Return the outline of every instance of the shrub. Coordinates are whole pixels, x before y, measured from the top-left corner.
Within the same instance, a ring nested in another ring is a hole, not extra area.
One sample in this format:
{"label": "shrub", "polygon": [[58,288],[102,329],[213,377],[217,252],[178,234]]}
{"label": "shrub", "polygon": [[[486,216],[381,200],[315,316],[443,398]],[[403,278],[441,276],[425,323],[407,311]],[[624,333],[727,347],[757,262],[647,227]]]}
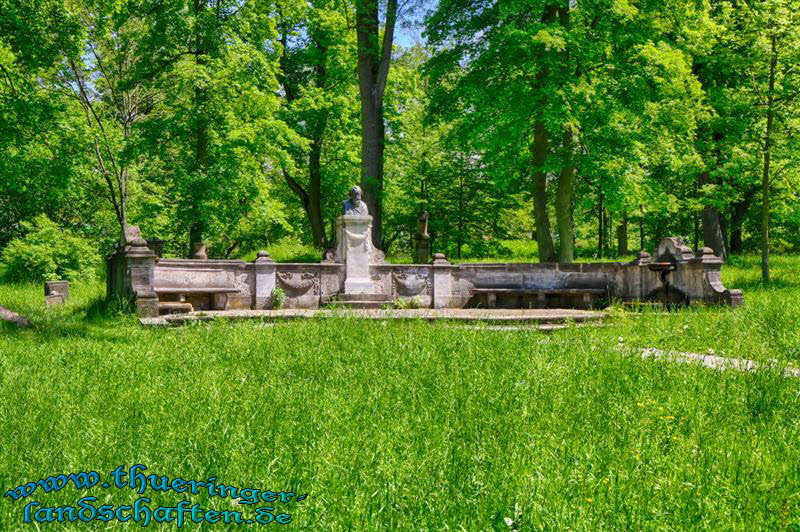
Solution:
{"label": "shrub", "polygon": [[274,287],[272,294],[272,308],[277,310],[282,309],[285,303],[285,291],[279,287]]}
{"label": "shrub", "polygon": [[73,234],[68,230],[61,228],[42,213],[31,222],[24,222],[22,225],[27,234],[23,237],[11,240],[3,252],[2,257],[6,267],[6,276],[15,281],[74,280],[86,279],[94,276],[99,262],[99,255],[92,245],[85,239]]}
{"label": "shrub", "polygon": [[392,304],[386,306],[387,309],[418,309],[422,307],[422,299],[418,296],[413,297],[408,299],[397,298]]}

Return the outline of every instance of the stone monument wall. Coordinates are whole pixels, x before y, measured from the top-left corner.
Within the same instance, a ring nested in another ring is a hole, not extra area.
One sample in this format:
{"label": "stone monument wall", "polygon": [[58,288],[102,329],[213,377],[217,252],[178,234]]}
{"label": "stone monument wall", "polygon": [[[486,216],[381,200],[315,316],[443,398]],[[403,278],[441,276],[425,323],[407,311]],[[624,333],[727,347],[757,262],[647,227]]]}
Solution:
{"label": "stone monument wall", "polygon": [[[264,251],[252,262],[233,260],[160,259],[138,239],[109,257],[108,294],[135,299],[141,316],[159,315],[159,304],[188,302],[195,309],[269,309],[274,307],[273,297],[277,288],[283,291],[283,308],[317,309],[351,288],[388,302],[413,299],[424,308],[458,308],[483,304],[478,296],[483,295],[506,306],[529,306],[537,301],[545,306],[568,305],[577,296],[592,294],[604,300],[641,301],[661,301],[671,303],[707,303],[737,306],[743,302],[741,291],[725,289],[720,278],[722,261],[705,247],[697,256],[676,237],[664,239],[652,259],[648,253],[642,253],[631,263],[474,263],[452,264],[440,253],[428,264],[388,264],[381,255],[372,254],[364,220],[360,216],[358,239],[320,263],[274,263]],[[356,283],[348,284],[348,275],[356,275]],[[361,264],[347,264],[355,258]]]}

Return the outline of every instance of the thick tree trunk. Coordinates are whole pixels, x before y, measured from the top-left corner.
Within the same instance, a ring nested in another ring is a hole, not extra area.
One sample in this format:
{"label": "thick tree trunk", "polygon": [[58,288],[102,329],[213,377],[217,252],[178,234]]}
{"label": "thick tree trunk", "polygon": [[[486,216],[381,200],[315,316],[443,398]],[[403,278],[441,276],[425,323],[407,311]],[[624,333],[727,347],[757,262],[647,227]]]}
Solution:
{"label": "thick tree trunk", "polygon": [[[533,128],[533,144],[530,149],[532,156],[532,164],[533,168],[532,179],[533,212],[536,228],[536,236],[539,260],[541,262],[553,262],[557,259],[553,242],[548,207],[547,175],[545,166],[550,150],[549,135],[542,117],[538,116],[534,121]],[[550,73],[547,62],[543,62],[535,78],[535,87],[540,93],[539,109],[544,109],[547,103],[547,96],[542,89]],[[552,4],[545,7],[541,20],[544,25],[554,22],[558,13],[558,4]]]}
{"label": "thick tree trunk", "polygon": [[772,134],[775,114],[774,103],[775,81],[777,65],[777,37],[773,35],[771,42],[771,54],[767,109],[767,120],[764,141],[762,185],[762,215],[761,219],[762,273],[762,279],[765,283],[770,281],[769,262],[769,235],[770,187],[770,173]]}
{"label": "thick tree trunk", "polygon": [[374,245],[382,249],[382,211],[384,142],[385,134],[383,122],[383,107],[373,102],[362,104],[361,122],[362,128],[361,159],[361,185],[363,193],[363,198],[373,219],[372,235]]}
{"label": "thick tree trunk", "polygon": [[627,213],[623,213],[622,220],[617,228],[617,251],[620,256],[624,256],[629,253],[628,236],[628,225],[629,225]]}
{"label": "thick tree trunk", "polygon": [[573,161],[573,142],[572,133],[568,130],[563,137],[563,146],[564,152],[562,169],[559,176],[555,202],[557,227],[559,238],[559,250],[558,261],[569,263],[573,261],[574,249],[574,241],[572,221],[572,201],[574,192],[576,171]]}
{"label": "thick tree trunk", "polygon": [[378,4],[376,0],[356,0],[358,59],[358,72],[361,107],[362,140],[361,145],[361,185],[364,199],[373,218],[372,236],[375,247],[382,247],[382,211],[385,129],[383,113],[383,99],[390,66],[394,31],[398,7],[398,0],[387,0],[386,22],[381,43]]}
{"label": "thick tree trunk", "polygon": [[[707,205],[703,207],[701,215],[702,229],[704,246],[714,250],[715,255],[720,256],[723,260],[727,260],[727,251],[722,226],[721,213],[713,206]],[[699,174],[699,183],[701,187],[710,183],[710,174],[706,171]]]}

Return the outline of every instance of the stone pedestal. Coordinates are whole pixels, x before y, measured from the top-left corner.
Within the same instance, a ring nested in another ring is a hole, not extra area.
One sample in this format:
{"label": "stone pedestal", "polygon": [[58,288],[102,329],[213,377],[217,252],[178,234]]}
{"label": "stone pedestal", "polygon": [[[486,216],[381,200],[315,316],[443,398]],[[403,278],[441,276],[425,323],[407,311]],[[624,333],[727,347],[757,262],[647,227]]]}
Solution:
{"label": "stone pedestal", "polygon": [[115,251],[107,259],[107,297],[135,301],[139,317],[158,317],[158,299],[153,289],[154,285],[154,273],[157,256],[148,246],[147,242],[140,236],[139,229],[134,226],[126,226],[124,233],[124,244],[117,246]]}
{"label": "stone pedestal", "polygon": [[426,235],[418,235],[420,234],[414,236],[414,255],[413,259],[415,264],[426,264],[430,259],[431,245],[430,240],[430,236]]}
{"label": "stone pedestal", "polygon": [[337,225],[340,229],[339,239],[340,243],[338,248],[342,250],[343,259],[346,265],[345,294],[370,294],[374,293],[375,288],[370,275],[370,265],[373,260],[373,249],[371,238],[372,216],[344,215],[337,220]]}
{"label": "stone pedestal", "polygon": [[452,275],[453,265],[448,261],[443,253],[436,253],[432,262],[433,270],[433,300],[432,304],[433,308],[448,308],[452,307],[452,287],[453,279]]}

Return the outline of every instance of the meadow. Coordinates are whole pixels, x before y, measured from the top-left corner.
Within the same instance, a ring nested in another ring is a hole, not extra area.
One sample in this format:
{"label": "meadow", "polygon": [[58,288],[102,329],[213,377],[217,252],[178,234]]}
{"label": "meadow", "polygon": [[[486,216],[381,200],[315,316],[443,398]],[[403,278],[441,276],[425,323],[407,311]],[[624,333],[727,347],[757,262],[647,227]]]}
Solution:
{"label": "meadow", "polygon": [[[205,508],[240,511],[249,519],[263,505],[292,515],[291,526],[302,529],[340,530],[683,529],[800,529],[800,381],[782,377],[781,366],[800,367],[800,257],[775,257],[771,285],[760,284],[757,257],[738,257],[722,269],[726,287],[745,289],[745,306],[735,310],[707,307],[636,313],[613,307],[607,327],[567,329],[553,332],[465,329],[447,323],[362,321],[344,318],[272,324],[222,321],[169,329],[142,328],[134,317],[102,302],[102,283],[73,284],[69,305],[46,311],[40,285],[0,284],[0,303],[30,318],[37,326],[27,331],[0,324],[0,484],[3,490],[63,472],[97,471],[105,475],[122,465],[146,464],[148,473],[309,495],[301,502],[233,506],[229,498],[147,491],[153,505],[173,506],[184,498]],[[22,508],[33,499],[45,506],[73,505],[84,495],[96,496],[100,504],[129,504],[140,495],[129,489],[69,488],[51,493],[38,492],[17,502],[5,496],[0,504],[0,530],[24,529]],[[776,368],[747,373],[641,359],[636,349],[649,347],[778,362]],[[85,529],[87,524],[38,524],[36,528]],[[142,525],[112,522],[88,525],[93,530]],[[237,528],[245,525],[204,524],[192,528]],[[151,524],[148,529],[175,528],[176,524]]]}

